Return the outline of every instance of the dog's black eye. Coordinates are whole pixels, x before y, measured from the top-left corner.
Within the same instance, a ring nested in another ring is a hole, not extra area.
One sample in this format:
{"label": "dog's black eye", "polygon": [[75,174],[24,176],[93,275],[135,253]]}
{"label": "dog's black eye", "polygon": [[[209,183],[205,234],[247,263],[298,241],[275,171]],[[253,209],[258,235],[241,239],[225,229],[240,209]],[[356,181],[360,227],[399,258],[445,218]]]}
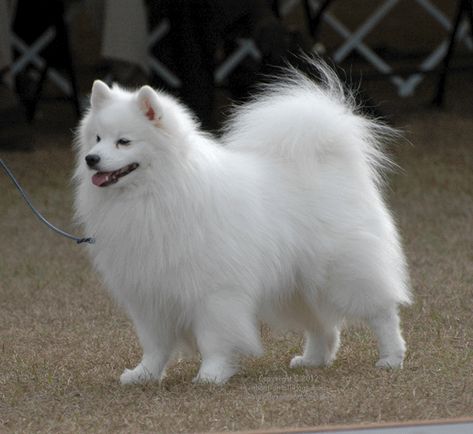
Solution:
{"label": "dog's black eye", "polygon": [[96,141],[97,143],[101,141],[101,137],[98,135],[96,135]]}
{"label": "dog's black eye", "polygon": [[116,143],[118,145],[128,145],[130,142],[130,140],[124,138],[120,138]]}

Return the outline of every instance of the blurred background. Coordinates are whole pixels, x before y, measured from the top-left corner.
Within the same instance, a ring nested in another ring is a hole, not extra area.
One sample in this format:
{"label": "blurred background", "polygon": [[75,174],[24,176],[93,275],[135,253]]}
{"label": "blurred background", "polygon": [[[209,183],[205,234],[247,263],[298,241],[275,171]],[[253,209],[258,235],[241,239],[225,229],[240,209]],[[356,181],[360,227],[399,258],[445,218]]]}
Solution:
{"label": "blurred background", "polygon": [[217,132],[232,103],[246,100],[258,82],[275,73],[288,61],[299,65],[300,52],[322,56],[353,90],[366,113],[380,117],[403,133],[388,150],[398,167],[387,174],[385,196],[399,227],[410,267],[415,304],[401,311],[404,335],[409,348],[402,372],[375,370],[376,346],[368,329],[344,330],[342,347],[334,367],[321,370],[295,371],[288,368],[290,357],[302,347],[300,334],[262,333],[268,352],[262,359],[245,361],[242,372],[226,388],[200,388],[189,383],[198,365],[196,360],[173,366],[163,386],[120,389],[116,380],[124,366],[134,366],[141,353],[130,323],[111,301],[82,248],[50,231],[34,218],[8,178],[0,172],[0,397],[0,432],[199,432],[349,423],[415,420],[473,416],[473,315],[473,53],[471,0],[29,0],[0,0],[0,157],[6,161],[42,213],[56,225],[78,235],[81,229],[73,226],[73,132],[87,103],[93,80],[97,78],[131,87],[148,83],[174,93],[193,109],[205,129]]}
{"label": "blurred background", "polygon": [[[20,149],[34,146],[35,139],[27,127],[35,120],[37,129],[41,127],[40,121],[51,114],[57,121],[57,111],[67,124],[76,122],[79,114],[87,105],[87,95],[95,78],[132,87],[147,83],[174,93],[192,108],[206,129],[217,129],[230,102],[243,101],[264,77],[275,73],[287,61],[298,65],[300,53],[315,53],[329,61],[348,85],[358,89],[360,100],[375,114],[390,118],[401,112],[424,109],[432,103],[441,108],[446,97],[449,104],[461,97],[469,98],[469,94],[453,95],[450,84],[472,81],[473,42],[469,28],[471,0],[152,0],[50,0],[46,1],[0,0],[1,38],[0,56],[1,86],[0,92],[1,147]],[[446,94],[443,90],[442,77],[447,77]]]}

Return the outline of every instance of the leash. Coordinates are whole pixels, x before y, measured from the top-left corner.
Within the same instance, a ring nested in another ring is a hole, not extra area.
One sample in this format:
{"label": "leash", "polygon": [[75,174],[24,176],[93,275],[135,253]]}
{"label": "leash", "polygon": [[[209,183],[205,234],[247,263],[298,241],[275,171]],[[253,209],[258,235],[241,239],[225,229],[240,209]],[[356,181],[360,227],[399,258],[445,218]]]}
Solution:
{"label": "leash", "polygon": [[37,218],[52,230],[61,235],[74,241],[78,244],[84,243],[95,244],[95,239],[91,237],[83,238],[77,237],[66,232],[56,227],[43,217],[43,215],[35,208],[24,189],[21,186],[15,177],[12,172],[3,160],[4,159],[0,159],[0,164],[4,171],[7,175],[12,181],[21,194],[23,198]]}

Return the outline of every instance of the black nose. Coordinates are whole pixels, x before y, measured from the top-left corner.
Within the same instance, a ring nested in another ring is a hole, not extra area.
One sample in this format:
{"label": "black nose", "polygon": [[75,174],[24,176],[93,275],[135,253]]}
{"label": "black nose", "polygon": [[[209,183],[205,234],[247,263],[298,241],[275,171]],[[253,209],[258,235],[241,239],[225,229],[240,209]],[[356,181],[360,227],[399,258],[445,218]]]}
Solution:
{"label": "black nose", "polygon": [[85,158],[87,165],[91,168],[92,168],[97,165],[100,160],[100,156],[96,154],[90,154],[85,157]]}

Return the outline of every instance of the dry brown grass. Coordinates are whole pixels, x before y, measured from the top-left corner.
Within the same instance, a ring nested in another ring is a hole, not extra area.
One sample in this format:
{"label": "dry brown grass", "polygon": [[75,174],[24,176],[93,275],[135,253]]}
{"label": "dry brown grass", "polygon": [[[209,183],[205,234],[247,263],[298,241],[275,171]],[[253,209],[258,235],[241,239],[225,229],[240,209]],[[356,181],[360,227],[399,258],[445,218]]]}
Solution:
{"label": "dry brown grass", "polygon": [[[431,113],[419,114],[411,118],[409,137],[413,145],[402,145],[395,158],[405,171],[392,176],[388,197],[399,221],[411,267],[416,304],[402,311],[404,333],[409,347],[404,369],[399,371],[384,371],[373,368],[377,356],[373,336],[366,328],[358,327],[345,331],[339,357],[333,366],[327,369],[290,370],[287,363],[301,345],[300,335],[264,333],[267,352],[263,358],[245,360],[242,371],[223,387],[190,384],[197,369],[197,361],[183,362],[171,367],[168,376],[161,385],[120,387],[117,380],[123,368],[133,366],[140,359],[140,350],[129,322],[113,305],[89,264],[82,247],[57,236],[38,224],[4,176],[0,174],[0,337],[0,432],[157,432],[232,430],[362,422],[395,421],[473,415],[473,146],[472,142],[473,124],[470,113],[452,115]],[[61,124],[53,126],[62,134],[43,132],[37,152],[1,154],[10,164],[39,207],[59,226],[71,228],[71,191],[69,180],[73,161],[67,132]]]}

